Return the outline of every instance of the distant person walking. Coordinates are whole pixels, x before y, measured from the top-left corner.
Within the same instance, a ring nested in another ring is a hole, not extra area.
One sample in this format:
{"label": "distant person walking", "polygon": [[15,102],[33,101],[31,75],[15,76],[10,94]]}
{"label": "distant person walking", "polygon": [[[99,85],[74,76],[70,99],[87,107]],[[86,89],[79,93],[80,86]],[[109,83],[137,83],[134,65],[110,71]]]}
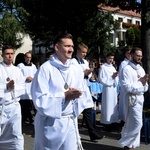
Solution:
{"label": "distant person walking", "polygon": [[2,52],[3,62],[0,63],[0,150],[24,150],[24,139],[22,134],[21,115],[21,110],[20,105],[18,101],[20,100],[20,96],[25,93],[25,89],[24,78],[22,73],[19,68],[15,66],[12,64],[14,57],[14,50],[11,46],[7,45],[2,48]]}
{"label": "distant person walking", "polygon": [[121,121],[122,126],[124,125],[126,113],[127,113],[127,109],[126,106],[128,105],[124,104],[129,102],[127,101],[126,101],[125,97],[125,93],[122,83],[123,85],[122,81],[123,79],[123,75],[122,71],[125,66],[129,64],[127,63],[129,63],[131,59],[131,55],[130,54],[131,48],[125,47],[123,50],[124,55],[124,59],[121,63],[119,67],[119,79],[120,87],[119,102],[119,118]]}
{"label": "distant person walking", "polygon": [[130,53],[131,55],[131,61],[123,68],[122,83],[123,88],[125,92],[125,100],[127,101],[126,105],[127,111],[125,118],[125,124],[122,130],[121,134],[121,138],[119,141],[119,145],[121,145],[121,147],[124,147],[124,150],[134,150],[135,148],[140,146],[140,139],[142,124],[142,115],[144,98],[143,94],[148,90],[148,86],[147,81],[149,80],[149,76],[145,74],[145,72],[141,65],[140,65],[142,57],[142,49],[135,47],[136,48],[132,48]]}
{"label": "distant person walking", "polygon": [[18,64],[17,67],[19,67],[22,72],[24,76],[25,83],[25,87],[26,91],[24,95],[21,96],[20,104],[21,104],[22,115],[22,119],[23,123],[28,122],[31,124],[33,123],[33,117],[31,112],[33,111],[34,107],[32,102],[31,91],[30,93],[31,88],[31,84],[35,74],[37,70],[36,66],[31,62],[32,56],[33,55],[29,52],[26,52],[24,58],[24,62]]}
{"label": "distant person walking", "polygon": [[[88,46],[83,43],[79,43],[77,47],[77,51],[76,55],[73,60],[77,60],[75,61],[78,62],[80,66],[79,66],[80,68],[78,69],[82,69],[82,70],[84,74],[84,83],[87,88],[87,91],[90,91],[89,88],[90,85],[89,80],[91,78],[93,70],[93,68],[89,68],[89,63],[85,58],[85,57],[87,54],[88,50]],[[102,139],[103,137],[103,135],[99,135],[95,129],[93,125],[91,113],[92,113],[92,109],[94,105],[94,103],[92,99],[91,103],[93,103],[93,106],[87,108],[83,110],[83,118],[85,121],[88,131],[90,138],[91,141],[96,141],[94,140]]]}
{"label": "distant person walking", "polygon": [[113,65],[114,58],[114,54],[112,53],[108,53],[106,56],[106,61],[101,67],[99,70],[99,72],[98,77],[100,82],[103,86],[102,96],[101,109],[101,115],[100,122],[104,125],[105,129],[105,130],[110,131],[114,128],[119,119],[118,118],[118,95],[117,91],[118,81],[118,73]]}

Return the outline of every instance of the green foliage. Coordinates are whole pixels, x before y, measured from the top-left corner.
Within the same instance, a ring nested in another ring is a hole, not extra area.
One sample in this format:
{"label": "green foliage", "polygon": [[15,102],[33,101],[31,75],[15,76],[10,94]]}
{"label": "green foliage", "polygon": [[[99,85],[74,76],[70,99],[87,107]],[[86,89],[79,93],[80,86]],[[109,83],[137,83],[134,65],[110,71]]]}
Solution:
{"label": "green foliage", "polygon": [[[1,33],[0,40],[1,44],[8,42],[14,43],[18,48],[21,44],[22,36],[19,41],[17,37],[18,33],[28,33],[33,41],[42,41],[43,45],[48,45],[52,42],[55,35],[61,32],[70,32],[74,37],[74,42],[83,41],[89,45],[91,53],[99,53],[98,47],[100,47],[101,54],[106,53],[112,48],[110,44],[109,39],[110,28],[113,23],[112,15],[108,13],[104,14],[100,13],[102,12],[98,12],[97,6],[102,2],[106,3],[106,5],[114,6],[120,6],[120,8],[129,8],[132,4],[132,8],[136,6],[135,0],[130,0],[130,4],[122,5],[122,2],[127,2],[128,0],[124,1],[120,0],[116,1],[116,0],[85,0],[36,0],[0,0],[0,14],[1,26],[4,26],[0,30],[0,35]],[[8,28],[4,29],[5,25],[2,25],[4,15],[6,12],[12,15],[16,22],[13,21],[14,28],[11,23],[9,25],[9,18],[5,18],[5,23],[8,23],[7,27]],[[10,28],[14,30],[10,32]],[[7,36],[8,34],[8,39],[6,42]]]}
{"label": "green foliage", "polygon": [[133,47],[134,46],[141,47],[141,30],[139,28],[135,27],[131,27],[127,30],[126,35],[126,40],[127,46]]}
{"label": "green foliage", "polygon": [[100,55],[103,55],[112,48],[111,47],[109,40],[109,36],[112,29],[113,28],[111,28],[114,22],[112,15],[109,13],[104,13],[100,11],[97,11],[96,15],[92,18],[90,19],[86,22],[86,26],[84,30],[84,35],[87,35],[82,37],[84,41],[86,41],[91,49],[90,48],[91,52],[99,54],[98,49],[99,46],[100,48]]}
{"label": "green foliage", "polygon": [[23,8],[25,8],[30,15],[29,17],[28,15],[28,22],[26,25],[30,33],[32,39],[40,39],[45,42],[51,40],[57,34],[61,32],[67,32],[65,31],[72,33],[76,38],[80,33],[80,35],[84,33],[85,21],[90,18],[93,17],[93,13],[96,9],[97,11],[98,0],[92,1],[94,0],[87,0],[89,1],[83,0],[82,1],[76,0],[50,0],[52,1],[46,0],[21,0]]}
{"label": "green foliage", "polygon": [[139,28],[135,27],[133,27],[133,30],[135,35],[135,39],[134,46],[141,47],[141,30]]}
{"label": "green foliage", "polygon": [[17,49],[19,47],[21,47],[22,43],[23,36],[20,35],[21,30],[22,32],[22,27],[21,29],[20,25],[13,14],[10,14],[6,12],[3,17],[0,21],[1,26],[0,33],[1,33],[0,36],[0,44],[2,45],[9,44],[13,46],[13,47]]}
{"label": "green foliage", "polygon": [[0,46],[4,45],[5,44],[9,44],[13,46],[16,49],[21,47],[23,43],[22,44],[22,40],[25,35],[25,30],[23,22],[25,22],[26,18],[24,14],[28,15],[27,14],[26,11],[22,8],[20,6],[20,1],[14,0],[0,0],[0,7],[1,5],[0,14]]}
{"label": "green foliage", "polygon": [[135,42],[135,34],[133,28],[134,27],[130,27],[126,32],[126,41],[127,45],[133,47],[133,46]]}

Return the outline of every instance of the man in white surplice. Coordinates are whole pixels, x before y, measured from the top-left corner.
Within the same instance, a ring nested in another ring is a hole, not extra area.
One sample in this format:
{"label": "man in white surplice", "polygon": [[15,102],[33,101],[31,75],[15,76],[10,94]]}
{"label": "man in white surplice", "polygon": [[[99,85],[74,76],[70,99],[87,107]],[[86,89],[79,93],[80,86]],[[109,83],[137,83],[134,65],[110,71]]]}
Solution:
{"label": "man in white surplice", "polygon": [[125,101],[125,93],[122,86],[122,70],[129,62],[131,58],[130,52],[131,48],[126,47],[123,49],[124,57],[125,57],[123,61],[121,63],[119,67],[119,81],[120,85],[121,89],[120,87],[119,103],[119,118],[121,121],[122,126],[124,125],[125,119],[125,115],[127,111],[126,112],[127,108],[125,107],[126,105],[124,104],[128,101]]}
{"label": "man in white surplice", "polygon": [[28,120],[30,122],[28,123],[33,123],[33,121],[31,111],[33,108],[32,100],[30,90],[31,92],[31,84],[35,74],[37,70],[36,66],[31,62],[32,56],[33,55],[29,52],[26,52],[24,58],[24,62],[18,64],[17,67],[19,67],[19,68],[22,72],[24,76],[25,82],[25,94],[21,96],[20,104],[21,106],[22,117],[22,121],[23,123]]}
{"label": "man in white surplice", "polygon": [[80,147],[82,150],[82,146],[78,130],[77,118],[80,114],[88,105],[89,107],[93,106],[92,96],[91,98],[90,91],[88,94],[86,87],[83,83],[84,75],[82,69],[78,69],[80,68],[78,63],[72,62],[72,55],[74,50],[74,46],[71,33],[64,33],[66,34],[61,34],[57,36],[54,40],[54,46],[55,52],[51,58],[42,65],[41,65],[34,78],[32,84],[31,89],[31,93],[34,104],[37,111],[35,118],[35,133],[34,150],[76,150]]}
{"label": "man in white surplice", "polygon": [[12,64],[14,57],[14,49],[10,46],[7,45],[2,48],[2,52],[3,62],[0,63],[0,150],[7,150],[11,149],[16,150],[23,150],[24,148],[24,141],[22,133],[21,116],[21,110],[20,105],[18,101],[20,100],[20,96],[25,93],[25,89],[24,78],[22,73],[19,68],[15,66]]}
{"label": "man in white surplice", "polygon": [[139,48],[135,48],[137,47],[133,48],[132,48],[130,53],[131,55],[131,60],[128,65],[126,65],[123,69],[123,78],[122,82],[123,88],[125,92],[125,99],[128,103],[125,104],[127,105],[126,108],[128,109],[125,118],[125,124],[122,130],[121,135],[121,139],[119,140],[119,144],[124,148],[124,150],[130,149],[128,150],[133,150],[137,147],[140,146],[140,136],[142,125],[142,115],[144,98],[143,94],[148,90],[148,86],[147,82],[149,77],[146,75],[144,70],[140,64],[141,63],[142,55],[142,50]]}
{"label": "man in white surplice", "polygon": [[112,53],[108,53],[106,56],[106,61],[101,67],[99,70],[99,74],[98,76],[99,80],[103,85],[102,97],[101,110],[101,115],[100,122],[105,125],[104,126],[107,131],[111,131],[111,130],[114,126],[114,124],[118,122],[118,102],[117,98],[118,92],[117,94],[118,78],[118,74],[115,68],[112,64],[114,60],[114,54]]}

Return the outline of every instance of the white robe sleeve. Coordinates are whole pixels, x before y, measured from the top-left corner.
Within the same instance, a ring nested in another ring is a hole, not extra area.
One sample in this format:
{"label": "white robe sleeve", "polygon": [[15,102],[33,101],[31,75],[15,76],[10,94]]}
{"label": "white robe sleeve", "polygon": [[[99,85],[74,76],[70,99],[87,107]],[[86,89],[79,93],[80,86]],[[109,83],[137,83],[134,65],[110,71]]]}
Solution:
{"label": "white robe sleeve", "polygon": [[7,91],[6,86],[6,82],[7,84],[6,79],[8,77],[5,77],[5,73],[3,68],[0,62],[0,101],[3,97],[4,99],[5,93],[6,89]]}
{"label": "white robe sleeve", "polygon": [[41,66],[40,68],[35,75],[35,76],[32,82],[31,89],[31,93],[32,99],[34,103],[35,107],[40,115],[47,116],[54,118],[60,118],[62,113],[62,104],[65,98],[64,92],[56,91],[58,92],[52,93],[51,91],[51,87],[49,85],[50,75],[48,71],[46,72]]}
{"label": "white robe sleeve", "polygon": [[24,77],[21,71],[19,71],[21,70],[17,68],[16,73],[17,79],[16,80],[17,84],[16,82],[17,86],[16,85],[14,89],[15,95],[16,99],[17,98],[24,94],[25,92],[25,86]]}
{"label": "white robe sleeve", "polygon": [[[123,70],[123,77],[122,82],[124,90],[129,93],[135,94],[139,95],[137,94],[142,94],[148,90],[148,86],[147,82],[143,87],[143,84],[138,80],[137,75],[136,73],[129,69],[129,67],[125,67]],[[145,74],[144,70],[141,71],[141,76],[144,76]]]}
{"label": "white robe sleeve", "polygon": [[112,73],[111,75],[109,74],[108,74],[107,70],[106,70],[103,68],[99,69],[99,71],[98,78],[101,83],[105,86],[111,87],[112,86],[117,86],[118,84],[118,78],[117,76],[114,80],[112,77]]}
{"label": "white robe sleeve", "polygon": [[25,93],[25,87],[24,78],[22,73],[19,68],[15,67],[17,66],[12,66],[13,70],[12,68],[13,72],[13,77],[14,75],[13,79],[15,83],[15,86],[13,90],[8,90],[7,90],[6,86],[7,82],[6,79],[7,77],[5,72],[3,68],[0,68],[1,70],[1,74],[2,72],[3,76],[1,76],[0,81],[0,98],[7,99],[7,100],[11,100],[12,98],[11,98],[7,95],[5,95],[11,92],[11,91],[15,94],[13,94],[14,97],[13,98],[19,98],[20,100],[20,96]]}
{"label": "white robe sleeve", "polygon": [[6,84],[0,84],[0,99],[4,98],[4,94],[5,92],[4,91],[8,90],[6,88]]}
{"label": "white robe sleeve", "polygon": [[75,60],[73,57],[72,62],[76,67],[77,70],[75,71],[75,68],[74,71],[78,74],[76,74],[76,78],[77,78],[79,82],[79,86],[77,88],[81,90],[82,91],[82,95],[78,98],[74,100],[74,109],[75,115],[76,117],[80,115],[84,109],[93,107],[94,105],[93,100],[91,96],[91,94],[89,88],[85,82],[83,69],[80,65],[76,60],[76,58]]}

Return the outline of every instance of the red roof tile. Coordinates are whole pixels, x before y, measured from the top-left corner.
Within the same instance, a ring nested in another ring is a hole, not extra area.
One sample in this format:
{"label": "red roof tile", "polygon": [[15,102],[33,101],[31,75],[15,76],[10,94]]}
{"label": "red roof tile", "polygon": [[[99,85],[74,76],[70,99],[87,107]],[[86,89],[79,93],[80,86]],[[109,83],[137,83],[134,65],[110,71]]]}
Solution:
{"label": "red roof tile", "polygon": [[121,14],[128,15],[136,17],[141,17],[141,14],[136,12],[137,11],[127,10],[122,10],[118,7],[113,7],[107,6],[103,4],[99,4],[98,7],[100,9],[108,11],[113,11],[111,12],[116,11]]}

